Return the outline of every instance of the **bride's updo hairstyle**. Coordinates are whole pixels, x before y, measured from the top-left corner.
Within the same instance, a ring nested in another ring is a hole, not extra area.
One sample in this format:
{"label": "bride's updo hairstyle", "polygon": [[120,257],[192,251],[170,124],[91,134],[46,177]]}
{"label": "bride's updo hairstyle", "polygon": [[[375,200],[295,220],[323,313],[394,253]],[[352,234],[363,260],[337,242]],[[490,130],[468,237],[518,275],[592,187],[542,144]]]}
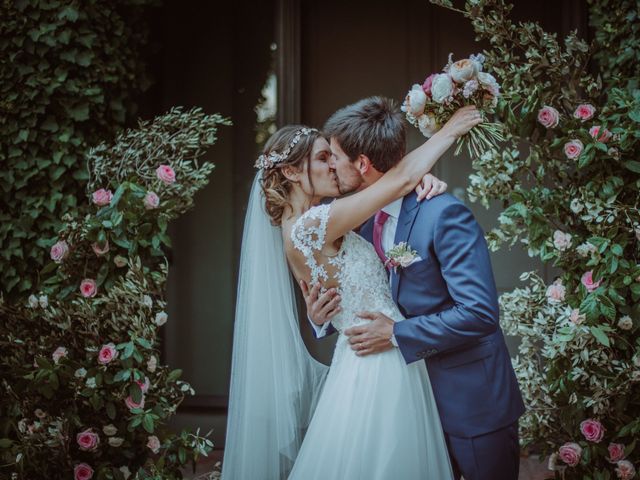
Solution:
{"label": "bride's updo hairstyle", "polygon": [[262,153],[255,164],[256,168],[262,169],[262,182],[261,186],[265,197],[265,207],[273,225],[280,226],[285,207],[289,204],[288,198],[292,190],[292,182],[282,173],[282,167],[291,166],[303,171],[305,161],[307,165],[307,173],[310,185],[314,187],[311,179],[309,166],[312,150],[315,140],[321,136],[320,132],[315,129],[301,125],[289,125],[280,129],[271,136],[265,145]]}

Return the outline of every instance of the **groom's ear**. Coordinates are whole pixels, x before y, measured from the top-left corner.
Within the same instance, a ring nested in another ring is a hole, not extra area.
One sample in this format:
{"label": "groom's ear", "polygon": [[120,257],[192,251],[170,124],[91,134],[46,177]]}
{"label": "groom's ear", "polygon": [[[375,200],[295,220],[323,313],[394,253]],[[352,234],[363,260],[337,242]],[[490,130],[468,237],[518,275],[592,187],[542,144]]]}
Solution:
{"label": "groom's ear", "polygon": [[365,175],[370,172],[373,166],[368,156],[363,154],[359,154],[354,163],[354,164],[359,171],[361,175]]}

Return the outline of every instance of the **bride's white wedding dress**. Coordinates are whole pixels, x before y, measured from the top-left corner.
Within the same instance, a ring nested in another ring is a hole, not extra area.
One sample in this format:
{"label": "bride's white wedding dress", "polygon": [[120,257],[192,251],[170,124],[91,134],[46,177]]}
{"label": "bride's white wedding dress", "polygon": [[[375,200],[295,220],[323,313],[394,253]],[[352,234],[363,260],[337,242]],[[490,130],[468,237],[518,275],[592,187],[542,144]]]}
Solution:
{"label": "bride's white wedding dress", "polygon": [[379,311],[396,321],[403,321],[402,316],[392,298],[387,274],[372,245],[354,232],[345,235],[337,255],[327,258],[320,253],[324,245],[326,228],[331,212],[331,205],[321,205],[312,208],[299,218],[292,228],[291,235],[295,248],[301,251],[310,270],[312,283],[336,279],[343,309],[331,322],[339,333],[331,366],[314,413],[289,478],[304,480],[320,479],[445,480],[453,477],[437,409],[424,361],[407,365],[397,348],[361,358],[351,349],[344,331],[350,327],[368,322],[355,316],[360,311]]}

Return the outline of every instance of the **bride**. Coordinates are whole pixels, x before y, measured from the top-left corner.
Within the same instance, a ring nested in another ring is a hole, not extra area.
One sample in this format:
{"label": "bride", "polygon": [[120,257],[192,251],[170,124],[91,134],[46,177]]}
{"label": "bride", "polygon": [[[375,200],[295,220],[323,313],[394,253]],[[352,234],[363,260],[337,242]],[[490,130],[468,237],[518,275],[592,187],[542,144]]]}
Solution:
{"label": "bride", "polygon": [[[411,153],[373,185],[353,195],[333,200],[330,204],[319,204],[323,198],[339,196],[336,178],[327,163],[332,154],[328,142],[316,129],[300,126],[283,127],[270,138],[255,166],[260,169],[253,184],[245,223],[240,266],[232,365],[229,414],[222,476],[228,480],[263,479],[424,479],[443,480],[453,478],[447,450],[425,364],[419,361],[407,366],[397,348],[366,357],[357,356],[342,333],[345,329],[364,322],[355,315],[362,310],[379,310],[396,321],[404,320],[391,297],[387,274],[372,245],[352,231],[383,207],[410,192],[455,140],[480,122],[480,114],[472,107],[464,107],[454,114],[437,134]],[[293,284],[289,270],[297,280],[312,284],[320,282],[325,289],[336,288],[342,298],[342,311],[331,320],[339,335],[330,369],[315,361],[307,352],[300,336]]]}

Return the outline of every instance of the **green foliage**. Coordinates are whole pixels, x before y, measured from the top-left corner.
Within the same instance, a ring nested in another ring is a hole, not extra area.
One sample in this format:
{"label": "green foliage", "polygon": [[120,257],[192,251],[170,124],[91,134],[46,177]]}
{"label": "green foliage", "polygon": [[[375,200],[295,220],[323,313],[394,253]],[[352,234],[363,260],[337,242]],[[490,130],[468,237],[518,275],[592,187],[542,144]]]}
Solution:
{"label": "green foliage", "polygon": [[[522,338],[515,367],[529,409],[521,420],[523,441],[551,454],[567,441],[581,444],[583,457],[577,467],[569,467],[558,460],[557,467],[567,479],[616,478],[615,467],[607,459],[609,442],[625,444],[626,459],[638,466],[640,453],[633,448],[640,431],[640,339],[640,258],[640,216],[638,191],[640,187],[640,100],[639,24],[637,2],[589,0],[589,20],[596,40],[590,45],[572,33],[562,41],[533,22],[513,23],[509,17],[511,7],[502,0],[468,0],[462,13],[470,20],[479,39],[489,42],[485,62],[501,83],[504,93],[496,112],[507,129],[506,142],[501,151],[488,151],[474,160],[469,195],[487,205],[496,199],[505,205],[497,227],[488,236],[491,248],[521,243],[527,246],[529,254],[553,265],[560,275],[549,289],[537,276],[525,275],[530,285],[502,296],[505,330]],[[580,430],[580,422],[593,417],[605,426],[604,440],[598,443],[588,441]],[[546,126],[537,117],[543,107],[552,107],[560,114],[558,124]],[[576,108],[587,103],[595,108],[592,118],[577,118]],[[574,158],[565,150],[571,141],[582,146]],[[451,3],[435,0],[436,4],[451,8]]]}
{"label": "green foliage", "polygon": [[0,65],[0,160],[3,166],[0,175],[0,281],[4,294],[16,298],[38,284],[37,273],[45,258],[47,244],[59,228],[62,215],[77,208],[88,177],[84,156],[89,146],[113,136],[135,113],[135,96],[150,84],[141,54],[147,39],[147,27],[143,20],[154,0],[122,0],[107,3],[94,0],[75,2],[52,0],[44,1],[8,0],[0,3],[0,56],[3,60]]}
{"label": "green foliage", "polygon": [[[218,115],[205,115],[198,108],[185,112],[177,108],[151,122],[142,122],[138,129],[120,133],[113,144],[102,143],[88,153],[91,189],[99,185],[105,192],[100,206],[86,198],[72,214],[65,214],[65,222],[54,241],[66,248],[40,271],[41,283],[29,298],[12,304],[0,300],[0,348],[3,352],[0,416],[0,472],[16,474],[18,478],[71,478],[77,465],[85,464],[93,469],[97,478],[122,480],[129,471],[135,478],[182,479],[181,468],[211,451],[211,440],[184,431],[177,436],[165,427],[186,394],[194,394],[192,387],[178,379],[182,372],[159,365],[158,329],[167,319],[164,298],[168,265],[161,246],[168,245],[167,224],[192,206],[195,193],[206,185],[214,164],[198,161],[207,148],[216,142],[217,127],[230,123]],[[89,430],[101,440],[95,449],[83,450],[76,440],[78,434]],[[100,351],[109,345],[118,354],[108,361],[101,361]],[[95,283],[96,291],[81,291],[80,284],[88,280]],[[160,165],[174,173],[170,176],[157,174]],[[157,196],[157,201],[149,201],[150,192]],[[122,151],[131,156],[124,163]]]}

